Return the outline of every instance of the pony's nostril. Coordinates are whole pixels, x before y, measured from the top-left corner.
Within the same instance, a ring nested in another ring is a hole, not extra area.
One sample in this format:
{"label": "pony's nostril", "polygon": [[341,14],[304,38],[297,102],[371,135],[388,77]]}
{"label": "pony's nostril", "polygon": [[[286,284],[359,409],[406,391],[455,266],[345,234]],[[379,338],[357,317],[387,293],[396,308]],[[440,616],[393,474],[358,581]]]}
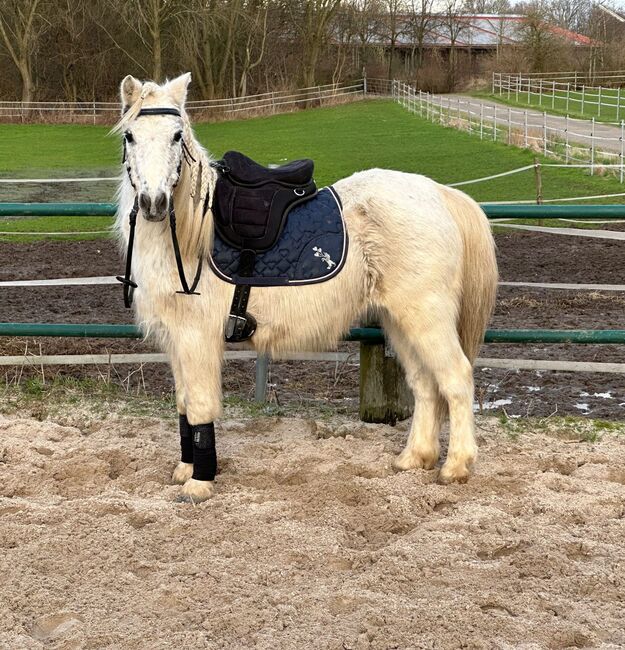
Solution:
{"label": "pony's nostril", "polygon": [[163,192],[159,192],[156,196],[154,204],[154,210],[156,214],[161,214],[165,212],[167,208],[168,202],[167,195]]}
{"label": "pony's nostril", "polygon": [[144,214],[149,214],[151,207],[151,200],[149,195],[145,192],[141,192],[139,196],[139,205]]}

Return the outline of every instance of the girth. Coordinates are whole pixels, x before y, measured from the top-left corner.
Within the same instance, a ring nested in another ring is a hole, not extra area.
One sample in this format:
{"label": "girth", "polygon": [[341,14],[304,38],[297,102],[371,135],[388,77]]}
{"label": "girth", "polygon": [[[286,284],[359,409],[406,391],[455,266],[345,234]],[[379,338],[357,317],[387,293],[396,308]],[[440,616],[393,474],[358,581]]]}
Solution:
{"label": "girth", "polygon": [[[256,255],[273,247],[281,234],[290,210],[297,205],[314,197],[317,191],[313,177],[314,164],[312,160],[299,160],[274,169],[265,168],[239,152],[228,151],[222,160],[212,165],[219,171],[212,206],[215,228],[221,238],[240,251],[238,277],[249,277],[253,275]],[[246,311],[250,293],[250,285],[236,285],[226,329],[226,342],[239,342],[249,339],[256,331],[256,320]]]}

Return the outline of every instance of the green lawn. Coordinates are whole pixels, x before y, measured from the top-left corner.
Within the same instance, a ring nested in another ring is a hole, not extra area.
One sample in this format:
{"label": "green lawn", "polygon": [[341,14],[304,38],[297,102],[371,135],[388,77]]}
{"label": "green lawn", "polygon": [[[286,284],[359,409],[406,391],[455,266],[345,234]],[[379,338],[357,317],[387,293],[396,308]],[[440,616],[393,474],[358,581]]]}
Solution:
{"label": "green lawn", "polygon": [[507,92],[493,94],[483,91],[472,93],[476,97],[489,99],[519,108],[526,108],[537,109],[551,114],[566,115],[576,118],[590,119],[594,117],[596,121],[609,122],[619,122],[625,118],[625,91],[622,90],[619,105],[617,89],[604,89],[601,93],[601,107],[598,106],[598,94],[597,89],[587,92],[571,91],[567,102],[567,94],[565,90],[557,90],[554,97],[548,88],[548,95],[541,96],[533,92],[528,96],[527,92],[519,92],[518,97],[516,93],[511,91],[509,97]]}
{"label": "green lawn", "polygon": [[[264,118],[195,125],[199,140],[217,156],[229,149],[239,149],[264,164],[279,163],[299,157],[312,157],[316,164],[316,178],[319,185],[331,183],[356,171],[373,167],[383,167],[424,174],[446,184],[494,174],[533,163],[534,153],[499,143],[482,141],[470,134],[432,124],[408,112],[394,102],[373,100],[331,108],[317,109]],[[120,146],[119,137],[109,137],[107,128],[86,126],[27,125],[0,125],[0,176],[64,176],[87,175],[94,170],[112,175],[119,174]],[[620,192],[624,190],[614,177],[591,177],[579,170],[543,169],[543,195],[545,199]],[[534,175],[531,171],[461,188],[479,201],[518,200],[535,198]],[[50,221],[43,224],[40,218],[16,221],[0,220],[0,231],[16,228],[26,231],[53,229]],[[95,222],[91,217],[72,221],[57,219],[54,223],[67,230],[99,230],[109,224],[110,220]],[[48,197],[39,189],[35,199],[8,195],[4,186],[2,200],[59,200]],[[97,200],[112,200],[113,194],[109,187],[108,197],[98,196]],[[78,200],[87,200],[83,191]]]}
{"label": "green lawn", "polygon": [[[39,235],[24,234],[10,235],[0,235],[0,241],[25,242],[54,238],[65,241],[72,240],[80,240],[103,239],[111,237],[110,232],[113,221],[112,217],[39,217],[35,218],[14,219],[0,218],[0,232],[23,233],[43,233]],[[69,234],[52,237],[47,233],[70,233],[77,232],[84,233],[92,230],[94,234],[85,234],[77,235]]]}

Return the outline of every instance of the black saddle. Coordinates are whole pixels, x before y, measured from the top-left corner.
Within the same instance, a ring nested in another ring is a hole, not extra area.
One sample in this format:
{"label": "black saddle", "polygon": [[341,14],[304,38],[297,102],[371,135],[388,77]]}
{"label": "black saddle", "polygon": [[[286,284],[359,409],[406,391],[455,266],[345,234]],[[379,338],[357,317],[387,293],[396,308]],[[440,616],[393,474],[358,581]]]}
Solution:
{"label": "black saddle", "polygon": [[258,186],[272,181],[289,185],[308,185],[312,179],[314,168],[314,162],[309,159],[296,160],[275,168],[266,168],[243,154],[235,151],[228,151],[222,161],[228,169],[227,173],[235,183],[249,185]]}
{"label": "black saddle", "polygon": [[[229,151],[214,166],[219,172],[212,205],[215,227],[220,237],[231,246],[241,251],[237,275],[241,277],[252,277],[257,254],[271,249],[277,242],[292,208],[314,197],[317,191],[313,178],[314,162],[307,159],[295,161],[273,169],[266,168],[239,152]],[[239,285],[235,287],[234,296],[226,329],[226,341],[237,342],[250,338],[256,330],[256,320],[246,312],[250,289],[249,285]]]}
{"label": "black saddle", "polygon": [[290,210],[297,205],[315,196],[317,191],[313,178],[314,164],[312,160],[298,160],[274,169],[266,168],[239,152],[229,151],[216,166],[220,173],[216,186],[213,207],[216,228],[220,236],[233,247],[258,252],[269,250],[278,239]]}

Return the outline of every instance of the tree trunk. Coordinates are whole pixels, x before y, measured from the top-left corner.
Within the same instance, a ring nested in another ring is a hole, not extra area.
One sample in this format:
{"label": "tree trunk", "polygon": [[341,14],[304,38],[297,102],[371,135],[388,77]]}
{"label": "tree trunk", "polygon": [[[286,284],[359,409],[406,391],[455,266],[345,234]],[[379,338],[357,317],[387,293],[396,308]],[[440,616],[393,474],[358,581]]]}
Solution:
{"label": "tree trunk", "polygon": [[33,101],[33,98],[35,89],[30,69],[27,61],[25,60],[20,61],[19,70],[22,82],[22,96],[21,101],[24,103]]}
{"label": "tree trunk", "polygon": [[160,83],[162,75],[162,54],[161,31],[159,26],[153,36],[153,80]]}

